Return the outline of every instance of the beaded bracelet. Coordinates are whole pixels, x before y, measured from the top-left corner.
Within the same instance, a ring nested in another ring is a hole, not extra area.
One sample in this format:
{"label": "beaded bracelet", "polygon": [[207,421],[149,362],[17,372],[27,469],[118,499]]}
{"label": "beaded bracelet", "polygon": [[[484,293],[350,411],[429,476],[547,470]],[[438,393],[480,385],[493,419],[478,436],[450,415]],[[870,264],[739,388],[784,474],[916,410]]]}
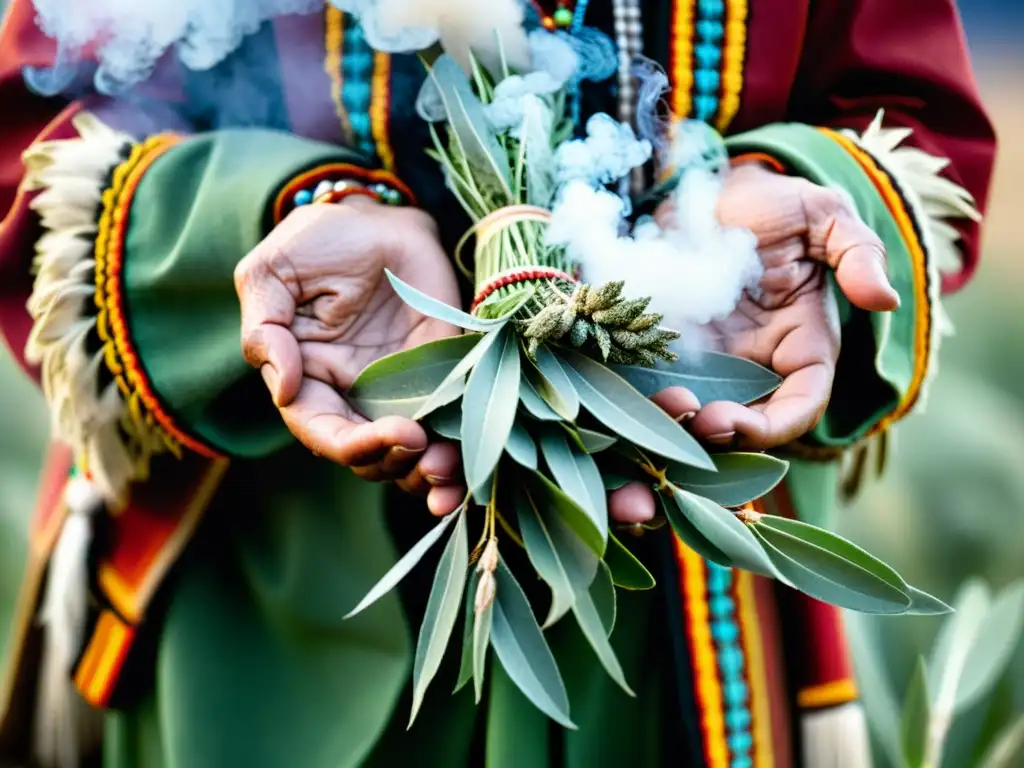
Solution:
{"label": "beaded bracelet", "polygon": [[303,189],[296,193],[294,197],[294,203],[296,207],[312,204],[324,204],[337,203],[349,196],[356,195],[368,196],[383,204],[395,206],[403,204],[404,200],[402,194],[397,190],[381,182],[366,185],[361,182],[350,179],[343,179],[333,182],[326,180],[319,182],[313,190]]}
{"label": "beaded bracelet", "polygon": [[381,170],[370,170],[346,163],[333,163],[314,168],[297,176],[286,183],[276,196],[272,213],[274,224],[278,223],[290,212],[296,208],[318,203],[337,203],[352,195],[364,195],[386,205],[397,206],[408,204],[415,205],[416,201],[412,191],[392,174]]}

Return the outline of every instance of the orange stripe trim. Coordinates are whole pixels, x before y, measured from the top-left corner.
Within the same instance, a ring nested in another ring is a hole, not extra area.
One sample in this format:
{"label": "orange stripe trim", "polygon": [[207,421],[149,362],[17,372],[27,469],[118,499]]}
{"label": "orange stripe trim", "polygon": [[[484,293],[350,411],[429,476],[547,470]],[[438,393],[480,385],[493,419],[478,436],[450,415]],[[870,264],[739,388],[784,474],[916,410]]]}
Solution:
{"label": "orange stripe trim", "polygon": [[909,413],[919,397],[928,370],[931,353],[931,308],[926,254],[915,229],[913,220],[902,197],[887,174],[870,155],[849,138],[831,129],[821,128],[821,132],[840,144],[859,164],[874,184],[896,222],[904,241],[911,253],[913,264],[913,278],[916,307],[914,349],[914,369],[908,390],[896,408],[873,428],[870,435],[878,434]]}
{"label": "orange stripe trim", "polygon": [[750,152],[735,156],[731,160],[731,165],[734,167],[745,164],[752,163],[762,163],[767,165],[780,174],[786,174],[788,171],[784,164],[774,157],[766,153],[760,152]]}
{"label": "orange stripe trim", "polygon": [[670,72],[672,85],[671,102],[671,109],[674,116],[684,118],[689,115],[692,107],[692,90],[694,82],[693,68],[694,12],[695,0],[676,0],[673,7],[670,49]]}
{"label": "orange stripe trim", "polygon": [[726,0],[726,20],[724,32],[722,77],[719,115],[715,123],[717,130],[724,133],[732,121],[739,109],[744,82],[744,69],[747,45],[748,0]]}
{"label": "orange stripe trim", "polygon": [[135,146],[128,159],[114,171],[112,185],[102,194],[102,208],[95,248],[97,330],[104,347],[106,362],[126,402],[130,416],[140,430],[151,431],[156,428],[174,454],[180,456],[180,446],[185,447],[201,455],[215,459],[219,454],[183,431],[161,404],[132,345],[124,310],[122,288],[124,247],[134,195],[145,174],[155,161],[180,141],[181,137],[163,133]]}
{"label": "orange stripe trim", "polygon": [[798,692],[798,704],[801,708],[814,709],[840,705],[856,700],[858,696],[857,684],[851,679],[843,679],[819,685],[805,688]]}
{"label": "orange stripe trim", "polygon": [[706,564],[700,556],[684,544],[678,537],[674,537],[675,550],[680,569],[681,590],[684,606],[684,615],[693,663],[693,670],[696,680],[696,699],[701,712],[700,717],[708,768],[728,768],[729,752],[726,739],[723,712],[723,693],[717,671],[717,659],[710,629],[710,613],[707,601]]}
{"label": "orange stripe trim", "polygon": [[771,710],[769,696],[769,685],[764,660],[761,630],[757,610],[754,582],[755,577],[752,573],[736,569],[734,573],[737,610],[741,632],[741,645],[746,665],[746,674],[751,703],[754,768],[774,768]]}
{"label": "orange stripe trim", "polygon": [[135,635],[135,630],[123,622],[112,611],[106,610],[101,613],[91,640],[75,673],[74,682],[77,689],[92,706],[101,708],[107,706],[116,680]]}
{"label": "orange stripe trim", "polygon": [[372,84],[372,98],[370,110],[372,133],[376,146],[376,150],[382,164],[386,170],[391,171],[394,167],[394,156],[390,141],[391,71],[391,55],[384,53],[377,52],[374,58],[374,72]]}

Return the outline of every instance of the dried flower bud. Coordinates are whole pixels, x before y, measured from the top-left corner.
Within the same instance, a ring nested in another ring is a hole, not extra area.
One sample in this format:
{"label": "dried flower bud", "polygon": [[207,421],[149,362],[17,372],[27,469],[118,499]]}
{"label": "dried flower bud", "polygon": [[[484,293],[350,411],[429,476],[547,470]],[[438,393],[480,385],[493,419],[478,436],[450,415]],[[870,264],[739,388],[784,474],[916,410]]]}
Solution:
{"label": "dried flower bud", "polygon": [[499,555],[497,538],[492,536],[487,542],[479,561],[477,568],[480,573],[492,573],[497,569]]}
{"label": "dried flower bud", "polygon": [[665,317],[660,314],[646,314],[640,316],[633,320],[630,324],[626,326],[626,330],[639,333],[659,325]]}
{"label": "dried flower bud", "polygon": [[570,300],[570,305],[574,313],[583,313],[590,293],[590,286],[586,284],[579,284],[573,293]]}
{"label": "dried flower bud", "polygon": [[476,615],[480,615],[490,607],[494,600],[496,593],[496,580],[492,572],[485,572],[481,574],[476,592],[474,603],[474,610]]}
{"label": "dried flower bud", "polygon": [[590,336],[591,330],[589,323],[584,318],[578,318],[573,324],[570,335],[570,342],[575,347],[582,347]]}
{"label": "dried flower bud", "polygon": [[596,290],[592,288],[588,294],[585,309],[586,314],[591,315],[598,311],[611,308],[615,303],[619,296],[624,286],[624,281],[613,281],[605,284]]}
{"label": "dried flower bud", "polygon": [[559,324],[563,310],[563,305],[559,304],[554,304],[545,307],[537,314],[529,324],[524,335],[530,338],[537,338],[543,340],[551,338],[553,332]]}
{"label": "dried flower bud", "polygon": [[577,316],[572,307],[565,305],[559,318],[559,321],[555,329],[553,338],[560,339],[570,333]]}
{"label": "dried flower bud", "polygon": [[650,297],[619,302],[609,309],[595,312],[593,316],[594,321],[604,325],[619,328],[627,325],[642,315],[651,301]]}
{"label": "dried flower bud", "polygon": [[612,346],[612,342],[611,337],[606,329],[598,324],[593,327],[593,334],[596,342],[602,354],[604,360],[608,359]]}

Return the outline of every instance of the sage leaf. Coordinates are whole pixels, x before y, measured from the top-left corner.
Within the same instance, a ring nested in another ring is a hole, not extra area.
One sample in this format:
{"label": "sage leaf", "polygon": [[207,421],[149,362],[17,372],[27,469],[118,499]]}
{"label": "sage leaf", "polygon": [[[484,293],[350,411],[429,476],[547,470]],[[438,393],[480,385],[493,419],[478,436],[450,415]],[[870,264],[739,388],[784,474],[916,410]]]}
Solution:
{"label": "sage leaf", "polygon": [[462,511],[439,563],[420,630],[414,661],[413,678],[413,701],[409,724],[413,723],[420,708],[426,691],[438,670],[458,615],[468,568],[468,550],[466,514]]}
{"label": "sage leaf", "polygon": [[776,389],[781,382],[781,378],[769,370],[746,359],[715,352],[705,352],[688,359],[684,356],[672,364],[660,363],[654,368],[620,365],[613,366],[614,370],[626,379],[643,394],[649,397],[669,387],[680,386],[690,390],[702,404],[718,401],[738,402],[744,404],[759,400]]}
{"label": "sage leaf", "polygon": [[524,288],[515,291],[506,296],[500,296],[496,293],[478,306],[477,311],[486,319],[508,317],[514,314],[528,301],[532,298],[534,291],[530,288]]}
{"label": "sage leaf", "polygon": [[674,487],[673,497],[682,515],[710,542],[714,549],[723,553],[732,565],[752,572],[771,577],[776,574],[770,559],[748,526],[733,513],[709,500]]}
{"label": "sage leaf", "polygon": [[909,587],[900,575],[892,568],[863,549],[833,533],[798,520],[768,515],[762,515],[759,521],[759,525],[788,535],[831,553],[860,568],[879,579],[906,596],[908,608],[910,603]]}
{"label": "sage leaf", "polygon": [[589,455],[571,446],[564,434],[553,430],[545,430],[540,437],[541,451],[555,481],[561,490],[589,515],[603,542],[607,539],[608,529],[608,517],[607,500],[600,472],[593,458]]}
{"label": "sage leaf", "polygon": [[618,442],[618,438],[596,431],[577,427],[571,428],[567,425],[563,425],[581,448],[583,450],[591,455],[599,453],[610,448]]}
{"label": "sage leaf", "polygon": [[728,453],[713,456],[716,472],[712,472],[674,463],[668,464],[666,476],[673,484],[691,493],[707,498],[724,507],[739,507],[764,496],[777,486],[788,470],[789,463],[761,453]]}
{"label": "sage leaf", "polygon": [[607,637],[611,636],[617,620],[617,603],[615,587],[610,570],[605,562],[601,562],[594,580],[590,587],[590,596],[599,615]]}
{"label": "sage leaf", "polygon": [[482,489],[489,481],[507,443],[516,415],[520,377],[520,362],[517,340],[507,327],[499,331],[499,337],[485,353],[470,375],[462,402],[462,454],[464,470],[469,490],[474,493]]}
{"label": "sage leaf", "polygon": [[833,553],[792,536],[757,523],[752,526],[778,572],[788,584],[814,598],[840,607],[865,613],[884,614],[901,614],[911,605],[909,596],[857,565]]}
{"label": "sage leaf", "polygon": [[389,270],[385,269],[385,273],[397,295],[411,308],[426,316],[470,331],[485,332],[496,330],[507,324],[509,316],[489,320],[481,319],[462,311],[426,294],[401,280]]}
{"label": "sage leaf", "polygon": [[[460,362],[481,340],[481,334],[465,334],[431,342],[381,358],[368,366],[360,373],[344,398],[369,420],[394,415],[411,418],[443,383]],[[461,387],[449,387],[444,391],[449,402],[461,395]]]}
{"label": "sage leaf", "polygon": [[544,475],[537,471],[529,485],[529,491],[539,507],[549,508],[553,514],[557,514],[598,557],[603,557],[606,548],[607,540],[588,513],[563,491]]}
{"label": "sage leaf", "polygon": [[485,666],[493,622],[493,602],[475,617],[472,642],[472,674],[474,685],[475,700],[478,705],[481,700],[485,678]]}
{"label": "sage leaf", "polygon": [[561,422],[562,418],[539,394],[527,375],[523,377],[520,383],[519,394],[520,399],[527,412],[536,419],[540,421]]}
{"label": "sage leaf", "polygon": [[620,588],[632,591],[642,591],[654,588],[656,584],[654,577],[632,552],[614,535],[609,535],[609,542],[605,555],[604,562],[610,573],[613,583]]}
{"label": "sage leaf", "polygon": [[528,469],[536,471],[538,467],[538,450],[535,442],[521,423],[517,420],[513,425],[505,448],[508,454],[519,464]]}
{"label": "sage leaf", "polygon": [[989,748],[985,752],[978,764],[979,768],[1013,768],[1024,764],[1024,715],[1021,715],[1012,723],[997,734]]}
{"label": "sage leaf", "polygon": [[957,689],[954,708],[955,713],[965,712],[991,691],[1009,664],[1024,632],[1024,582],[1016,582],[997,594],[980,626],[964,667],[962,679]]}
{"label": "sage leaf", "polygon": [[951,607],[937,598],[912,586],[908,586],[908,593],[911,598],[911,606],[905,613],[908,615],[929,616],[949,614],[954,610]]}
{"label": "sage leaf", "polygon": [[457,403],[451,403],[427,415],[427,425],[440,436],[449,440],[461,441],[461,406]]}
{"label": "sage leaf", "polygon": [[453,693],[457,693],[473,679],[474,629],[475,622],[474,599],[479,582],[479,574],[476,570],[472,569],[467,580],[464,602],[464,617],[462,651],[459,675]]}
{"label": "sage leaf", "polygon": [[553,655],[537,623],[523,590],[502,560],[496,573],[497,589],[493,610],[491,645],[498,659],[508,676],[530,702],[549,717],[568,729],[577,729],[570,719],[568,696]]}
{"label": "sage leaf", "polygon": [[551,407],[567,422],[572,422],[576,420],[580,406],[579,396],[559,361],[547,346],[542,344],[538,349],[535,356],[536,364],[539,374],[539,380],[535,381],[538,392]]}
{"label": "sage leaf", "polygon": [[713,544],[691,521],[683,512],[675,498],[666,502],[659,493],[656,499],[671,527],[675,535],[688,547],[706,560],[727,567],[733,567],[734,564],[730,558]]}
{"label": "sage leaf", "polygon": [[636,482],[636,479],[613,471],[604,470],[602,473],[602,481],[606,491],[611,492],[618,490],[632,482]]}
{"label": "sage leaf", "polygon": [[387,594],[404,579],[432,546],[437,543],[445,532],[454,521],[462,516],[464,509],[460,508],[443,519],[401,558],[367,594],[354,609],[343,618],[348,619],[360,613]]}
{"label": "sage leaf", "polygon": [[448,375],[422,403],[413,415],[414,420],[420,420],[436,410],[448,405],[458,399],[464,392],[466,385],[466,378],[483,357],[499,339],[499,332],[491,332],[483,336],[480,340],[455,366]]}
{"label": "sage leaf", "polygon": [[614,433],[665,458],[714,471],[714,465],[709,456],[691,435],[657,406],[645,397],[625,380],[605,366],[579,353],[564,349],[560,354],[566,363],[565,370],[580,396],[583,406]]}
{"label": "sage leaf", "polygon": [[927,684],[927,674],[923,659],[919,658],[915,673],[907,693],[901,716],[901,734],[904,760],[909,768],[923,768],[931,721],[930,700]]}
{"label": "sage leaf", "polygon": [[979,579],[968,579],[957,592],[953,604],[955,611],[942,625],[934,645],[928,667],[930,673],[929,686],[934,695],[933,708],[939,721],[953,716],[958,691],[966,664],[978,634],[991,607],[991,595],[987,584]]}
{"label": "sage leaf", "polygon": [[[609,641],[609,632],[607,628],[607,616],[603,620],[589,589],[577,594],[572,609],[580,629],[597,656],[602,665],[611,678],[627,695],[636,696],[625,680],[624,673]],[[611,604],[614,605],[614,587],[603,569],[595,580],[593,590],[604,593],[600,599],[607,605],[607,590],[611,590]],[[614,612],[609,623],[614,624]]]}
{"label": "sage leaf", "polygon": [[539,504],[535,496],[527,490],[517,494],[517,511],[521,534],[531,563],[552,591],[552,600],[548,615],[544,623],[545,628],[550,627],[570,611],[578,593],[588,589],[598,569],[599,558],[561,518],[554,509],[544,504]]}

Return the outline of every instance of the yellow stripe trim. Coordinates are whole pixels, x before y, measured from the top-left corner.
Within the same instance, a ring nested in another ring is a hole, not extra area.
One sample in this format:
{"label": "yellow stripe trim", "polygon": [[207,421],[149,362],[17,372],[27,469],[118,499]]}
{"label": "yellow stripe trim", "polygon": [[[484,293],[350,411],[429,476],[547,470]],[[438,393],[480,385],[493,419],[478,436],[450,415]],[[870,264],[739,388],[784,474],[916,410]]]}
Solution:
{"label": "yellow stripe trim", "polygon": [[675,542],[683,576],[685,616],[688,625],[698,699],[701,712],[701,724],[705,739],[705,750],[709,768],[728,768],[729,758],[723,713],[723,695],[718,673],[717,658],[710,629],[710,613],[707,601],[706,564],[700,556],[676,537]]}
{"label": "yellow stripe trim", "polygon": [[798,704],[801,708],[814,709],[845,704],[857,699],[858,693],[855,682],[848,678],[802,689],[798,694]]}
{"label": "yellow stripe trim", "polygon": [[692,107],[692,91],[694,80],[692,63],[694,32],[694,12],[695,0],[676,0],[672,21],[670,58],[671,64],[671,81],[672,85],[671,108],[673,115],[678,118],[688,117]]}
{"label": "yellow stripe trim", "polygon": [[721,79],[721,93],[718,119],[714,122],[717,130],[724,133],[737,113],[740,105],[740,97],[743,87],[743,74],[747,45],[748,0],[727,0],[723,52],[723,63]]}
{"label": "yellow stripe trim", "polygon": [[390,105],[391,55],[379,52],[374,55],[374,72],[372,84],[372,97],[370,111],[372,133],[376,146],[377,154],[386,170],[393,171],[394,167],[394,158],[389,135]]}
{"label": "yellow stripe trim", "polygon": [[869,436],[880,433],[909,413],[918,399],[928,371],[931,352],[931,308],[928,286],[929,279],[925,251],[916,233],[912,219],[901,196],[886,173],[877,164],[872,157],[849,138],[831,129],[822,128],[821,131],[839,144],[850,153],[873,182],[894,219],[912,258],[915,308],[914,365],[910,385],[897,407],[874,427]]}
{"label": "yellow stripe trim", "polygon": [[344,13],[333,5],[327,4],[325,20],[325,53],[324,70],[331,82],[331,96],[335,107],[335,111],[341,125],[345,141],[349,146],[354,145],[353,134],[347,110],[343,102]]}
{"label": "yellow stripe trim", "polygon": [[747,680],[749,688],[753,722],[752,733],[754,742],[753,757],[754,768],[774,768],[771,712],[768,688],[769,684],[766,672],[754,584],[755,576],[750,572],[736,569],[734,573],[737,610],[741,628],[742,648],[747,668]]}
{"label": "yellow stripe trim", "polygon": [[105,703],[107,699],[115,673],[115,667],[121,658],[129,638],[129,629],[121,622],[114,617],[114,622],[111,626],[99,660],[85,696],[87,700],[94,704]]}

